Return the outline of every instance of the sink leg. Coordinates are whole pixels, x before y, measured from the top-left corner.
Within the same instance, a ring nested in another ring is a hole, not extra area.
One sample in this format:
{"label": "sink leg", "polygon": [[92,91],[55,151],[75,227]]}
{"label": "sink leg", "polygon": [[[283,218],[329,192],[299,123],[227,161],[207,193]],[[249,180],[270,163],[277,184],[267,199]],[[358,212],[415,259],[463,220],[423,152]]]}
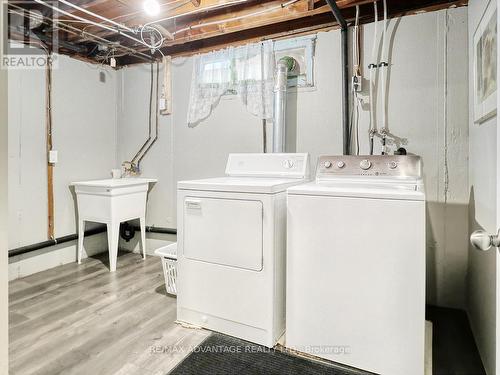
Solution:
{"label": "sink leg", "polygon": [[82,264],[81,263],[83,252],[83,245],[85,226],[85,221],[83,220],[79,220],[78,223],[78,257],[77,255],[78,264]]}
{"label": "sink leg", "polygon": [[140,220],[141,238],[141,243],[143,254],[143,259],[147,258],[146,257],[146,238],[145,221],[146,223],[145,217],[141,217]]}
{"label": "sink leg", "polygon": [[109,256],[110,272],[116,272],[117,257],[119,237],[120,222],[112,224],[107,224],[108,242]]}

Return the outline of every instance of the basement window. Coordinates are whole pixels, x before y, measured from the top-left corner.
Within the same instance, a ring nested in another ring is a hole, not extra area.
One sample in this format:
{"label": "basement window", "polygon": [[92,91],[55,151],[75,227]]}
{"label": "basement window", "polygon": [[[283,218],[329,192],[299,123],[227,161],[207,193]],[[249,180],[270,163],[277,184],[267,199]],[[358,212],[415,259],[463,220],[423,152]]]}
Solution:
{"label": "basement window", "polygon": [[[262,57],[258,48],[253,47],[253,52],[237,53],[245,50],[239,47],[234,54],[217,52],[204,57],[200,67],[199,74],[200,75],[199,84],[202,88],[213,89],[225,87],[226,89],[224,95],[233,95],[237,94],[236,87],[238,83],[245,82],[260,82],[262,78],[267,79],[273,75],[268,72],[269,67],[264,63],[264,75],[262,71]],[[265,60],[270,62],[272,58],[276,61],[286,56],[293,57],[298,63],[298,72],[297,76],[289,78],[289,87],[314,87],[314,49],[316,36],[306,36],[287,40],[275,41],[273,45],[273,52],[274,56]]]}
{"label": "basement window", "polygon": [[289,87],[314,87],[313,62],[315,37],[302,37],[291,40],[269,41],[237,47],[233,47],[207,54],[199,55],[195,58],[188,114],[188,125],[192,127],[196,126],[210,115],[223,96],[238,96],[248,112],[262,119],[272,119],[274,95],[274,73],[276,66],[276,61],[286,56],[293,57],[297,62],[298,67],[294,70],[295,76],[291,76],[289,80]]}

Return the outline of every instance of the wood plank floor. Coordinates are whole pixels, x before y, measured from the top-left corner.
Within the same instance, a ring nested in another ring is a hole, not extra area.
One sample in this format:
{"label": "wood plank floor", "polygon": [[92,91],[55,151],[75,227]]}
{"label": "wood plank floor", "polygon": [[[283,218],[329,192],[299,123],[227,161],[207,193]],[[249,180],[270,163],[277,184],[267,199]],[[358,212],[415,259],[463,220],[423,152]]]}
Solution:
{"label": "wood plank floor", "polygon": [[107,254],[87,259],[80,265],[73,263],[48,270],[11,282],[9,292],[10,327],[9,334],[10,374],[16,375],[43,374],[120,374],[163,375],[167,373],[189,353],[189,349],[198,344],[209,335],[208,331],[184,328],[174,323],[176,315],[176,299],[166,295],[161,264],[157,257],[148,257],[144,262],[138,254],[124,253],[119,255],[117,273],[109,273]]}

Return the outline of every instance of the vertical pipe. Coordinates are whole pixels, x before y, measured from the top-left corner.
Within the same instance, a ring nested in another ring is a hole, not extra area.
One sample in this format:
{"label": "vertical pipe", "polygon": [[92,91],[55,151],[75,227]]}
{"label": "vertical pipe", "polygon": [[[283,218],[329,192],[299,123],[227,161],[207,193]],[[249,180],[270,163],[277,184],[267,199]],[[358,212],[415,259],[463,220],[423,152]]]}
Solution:
{"label": "vertical pipe", "polygon": [[285,152],[286,136],[286,110],[288,75],[289,70],[286,61],[280,60],[277,65],[275,73],[274,102],[273,140],[273,153],[281,153]]}
{"label": "vertical pipe", "polygon": [[349,123],[349,102],[348,98],[349,94],[349,86],[348,57],[348,39],[347,32],[348,30],[347,27],[341,29],[341,44],[342,83],[342,107],[343,129],[343,138],[344,142],[343,147],[343,152],[346,156],[350,154],[350,141],[351,137]]}
{"label": "vertical pipe", "polygon": [[341,44],[342,84],[342,108],[343,130],[343,153],[347,155],[350,154],[350,141],[349,118],[349,84],[348,61],[348,34],[347,36],[348,27],[347,23],[340,11],[335,0],[326,0],[341,29]]}
{"label": "vertical pipe", "polygon": [[267,120],[265,119],[262,120],[263,139],[263,153],[267,153]]}

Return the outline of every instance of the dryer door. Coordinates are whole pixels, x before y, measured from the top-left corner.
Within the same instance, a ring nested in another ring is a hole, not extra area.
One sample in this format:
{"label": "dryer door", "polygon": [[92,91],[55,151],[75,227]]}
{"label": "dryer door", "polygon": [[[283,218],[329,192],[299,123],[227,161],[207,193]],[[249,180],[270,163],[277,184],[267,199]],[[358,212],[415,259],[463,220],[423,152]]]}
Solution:
{"label": "dryer door", "polygon": [[234,267],[258,271],[262,270],[263,260],[263,206],[261,201],[195,197],[186,197],[184,201],[184,215],[183,248],[185,257],[190,259]]}

